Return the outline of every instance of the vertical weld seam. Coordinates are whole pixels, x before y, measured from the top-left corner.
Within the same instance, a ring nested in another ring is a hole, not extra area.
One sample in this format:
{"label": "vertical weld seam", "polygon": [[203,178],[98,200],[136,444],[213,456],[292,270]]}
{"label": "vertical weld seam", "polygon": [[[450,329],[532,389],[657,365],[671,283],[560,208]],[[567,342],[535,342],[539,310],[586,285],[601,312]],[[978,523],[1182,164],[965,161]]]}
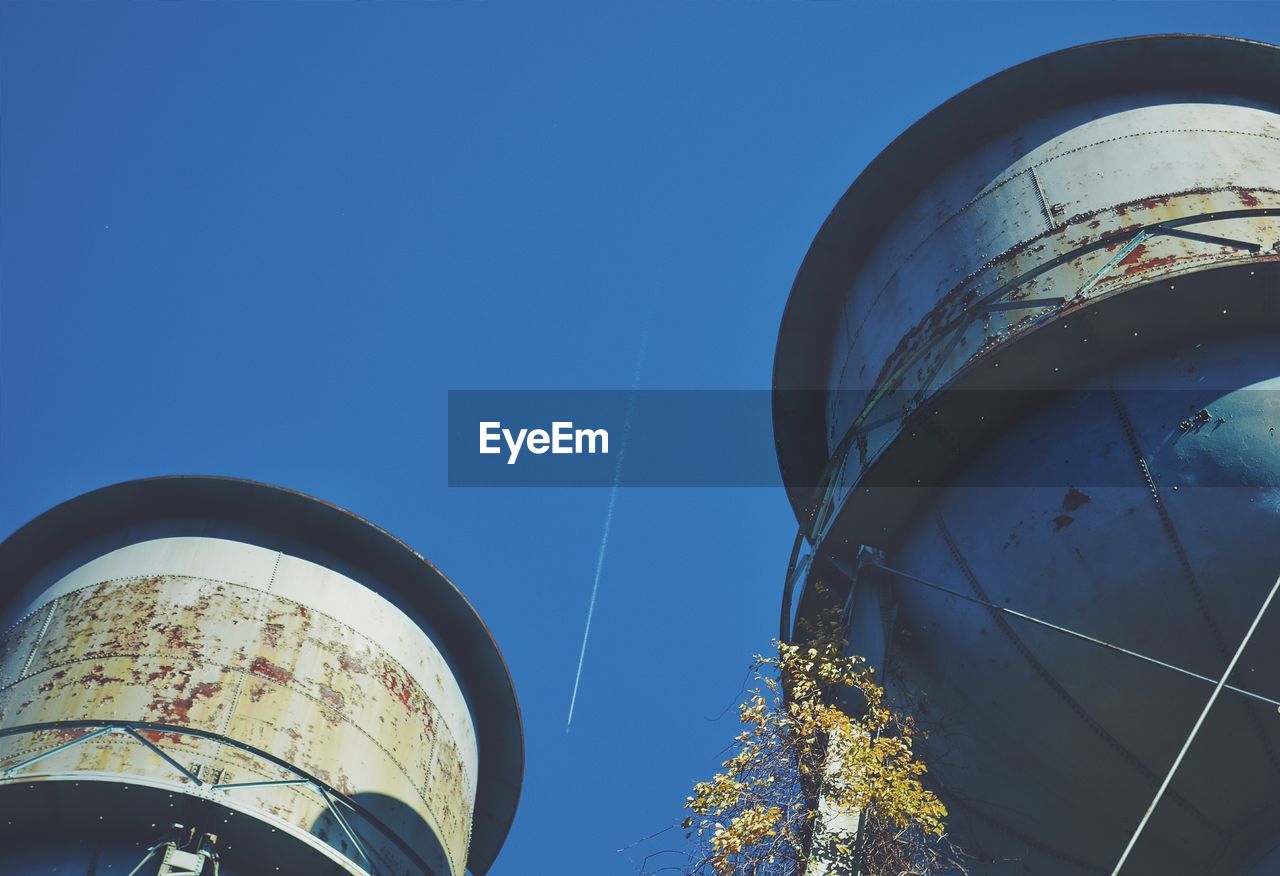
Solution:
{"label": "vertical weld seam", "polygon": [[[1230,659],[1230,652],[1202,589],[1176,527],[1164,504],[1120,395],[1113,382],[1108,377],[1108,390],[1125,436],[1151,497],[1166,538],[1174,551],[1189,590],[1208,630],[1215,650],[1224,661]],[[1255,711],[1242,703],[1241,707],[1257,737],[1273,769],[1280,773],[1280,759]]]}
{"label": "vertical weld seam", "polygon": [[272,572],[266,587],[263,592],[266,593],[271,593],[276,579],[280,563],[283,555],[282,551],[278,551],[273,566]]}
{"label": "vertical weld seam", "polygon": [[15,681],[19,681],[26,678],[37,653],[51,624],[54,613],[61,597],[57,597],[50,602],[43,622],[39,632],[33,643],[30,651],[20,673]]}
{"label": "vertical weld seam", "polygon": [[[239,669],[239,679],[220,733],[221,736],[227,736],[230,724],[238,707],[246,677],[249,673],[247,667]],[[255,599],[255,616],[260,617],[262,602],[264,595],[270,592],[277,575],[283,552],[278,551],[269,580],[265,589],[257,591],[257,595]]]}
{"label": "vertical weld seam", "polygon": [[[1062,684],[1035,655],[999,611],[988,607],[987,612],[1004,635],[1037,675],[1068,707],[1084,723],[1110,748],[1154,786],[1159,783],[1159,777],[1135,754],[1100,723]],[[959,547],[941,515],[937,514],[935,518],[937,528],[955,562],[972,590],[985,602],[993,602],[960,551]],[[1170,798],[1211,832],[1221,836],[1223,830],[1180,794],[1170,791]]]}
{"label": "vertical weld seam", "polygon": [[1176,528],[1161,499],[1159,491],[1137,438],[1136,434],[1118,391],[1109,380],[1108,387],[1114,407],[1120,420],[1125,436],[1140,472],[1151,496],[1163,529],[1176,556],[1189,589],[1211,636],[1216,650],[1225,658],[1229,656],[1225,641],[1207,602]]}
{"label": "vertical weld seam", "polygon": [[1048,230],[1053,230],[1056,226],[1050,210],[1049,205],[1043,187],[1042,182],[1034,164],[1028,168],[1028,172],[1031,178],[1042,210],[1042,214],[1046,221],[1048,226]]}

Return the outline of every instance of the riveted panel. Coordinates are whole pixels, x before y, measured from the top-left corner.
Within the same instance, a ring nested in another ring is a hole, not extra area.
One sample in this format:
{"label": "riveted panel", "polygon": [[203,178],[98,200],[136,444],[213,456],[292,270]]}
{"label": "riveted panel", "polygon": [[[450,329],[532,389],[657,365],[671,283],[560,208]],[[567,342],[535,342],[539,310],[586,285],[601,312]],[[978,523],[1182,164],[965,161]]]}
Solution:
{"label": "riveted panel", "polygon": [[[9,767],[69,741],[86,740],[44,758],[14,776],[115,775],[121,781],[170,782],[191,793],[233,795],[238,805],[291,829],[324,839],[357,862],[372,854],[391,872],[411,872],[384,837],[368,836],[359,852],[316,788],[295,784],[216,787],[289,781],[290,770],[249,752],[262,751],[350,799],[428,861],[440,857],[432,866],[461,875],[466,867],[475,785],[476,743],[466,704],[442,657],[425,632],[382,598],[334,571],[249,545],[215,539],[181,538],[142,543],[100,558],[55,584],[0,640],[0,730],[62,722],[122,722],[163,727],[88,737],[90,730],[75,727],[0,737],[0,767]],[[274,589],[281,568],[287,568],[287,586]]]}
{"label": "riveted panel", "polygon": [[[829,368],[828,445],[833,454],[854,424],[903,413],[899,410],[868,411],[867,403],[879,393],[907,390],[927,396],[972,362],[1034,324],[1031,314],[1020,310],[1005,316],[979,315],[988,295],[1006,303],[1042,297],[1056,310],[1069,309],[1157,277],[1247,260],[1280,258],[1273,213],[1280,208],[1280,117],[1270,108],[1195,101],[1173,94],[1142,97],[1151,105],[1130,106],[1102,99],[1092,113],[1078,106],[1059,111],[963,160],[929,186],[891,223],[845,297]],[[1144,242],[1124,262],[1096,277],[1112,255],[1146,228],[1164,239]],[[1211,244],[1163,232],[1167,226],[1197,235],[1223,236],[1250,246]],[[959,322],[981,316],[983,338],[949,336]],[[1022,150],[1007,147],[1016,138]]]}

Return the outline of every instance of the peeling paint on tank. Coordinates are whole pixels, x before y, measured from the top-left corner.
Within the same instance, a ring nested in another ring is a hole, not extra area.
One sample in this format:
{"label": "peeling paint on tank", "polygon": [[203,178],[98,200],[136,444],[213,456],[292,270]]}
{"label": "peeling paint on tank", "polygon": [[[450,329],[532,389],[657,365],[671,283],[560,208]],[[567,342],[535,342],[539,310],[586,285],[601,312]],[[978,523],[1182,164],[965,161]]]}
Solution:
{"label": "peeling paint on tank", "polygon": [[264,624],[263,633],[263,639],[268,647],[274,648],[280,646],[280,636],[284,629],[284,625],[279,623],[269,623]]}
{"label": "peeling paint on tank", "polygon": [[79,684],[86,687],[95,686],[112,685],[121,683],[125,680],[119,677],[109,676],[105,673],[105,669],[103,664],[97,664],[90,670],[82,675],[78,680]]}
{"label": "peeling paint on tank", "polygon": [[[152,701],[151,710],[156,720],[162,723],[190,724],[190,710],[198,699],[213,697],[222,690],[222,684],[218,682],[201,682],[192,686],[189,695],[170,698],[158,694]],[[183,684],[177,688],[178,693],[186,689],[185,678]],[[225,708],[225,704],[218,704],[219,709]]]}
{"label": "peeling paint on tank", "polygon": [[339,711],[342,710],[345,704],[345,698],[343,694],[326,685],[320,684],[319,689],[323,700],[333,708]]}
{"label": "peeling paint on tank", "polygon": [[249,670],[252,674],[268,678],[280,684],[287,684],[293,680],[293,673],[286,669],[273,663],[265,657],[257,656],[251,663]]}
{"label": "peeling paint on tank", "polygon": [[1069,513],[1074,512],[1092,501],[1092,497],[1074,487],[1070,487],[1064,497],[1062,503],[1062,510]]}
{"label": "peeling paint on tank", "polygon": [[[437,828],[457,876],[465,864],[476,783],[435,697],[449,698],[439,671],[414,673],[372,639],[355,631],[345,619],[256,588],[189,575],[111,575],[60,594],[0,637],[0,648],[11,680],[30,658],[27,676],[0,689],[0,727],[57,720],[123,718],[219,734],[272,753],[312,775],[324,774],[343,793],[380,795],[401,801],[418,819],[404,829]],[[124,774],[155,781],[177,781],[176,770],[133,740],[111,733],[44,760],[50,769]],[[244,774],[253,782],[277,770],[211,741],[156,729],[144,736],[182,763]],[[306,831],[322,817],[322,805],[295,788],[269,788],[238,796]],[[407,619],[386,634],[398,642],[424,641],[411,654],[429,650],[423,633]],[[0,762],[12,755],[14,742],[0,737]],[[449,807],[432,793],[461,793]],[[461,739],[474,753],[475,737]],[[326,587],[338,587],[325,569]]]}

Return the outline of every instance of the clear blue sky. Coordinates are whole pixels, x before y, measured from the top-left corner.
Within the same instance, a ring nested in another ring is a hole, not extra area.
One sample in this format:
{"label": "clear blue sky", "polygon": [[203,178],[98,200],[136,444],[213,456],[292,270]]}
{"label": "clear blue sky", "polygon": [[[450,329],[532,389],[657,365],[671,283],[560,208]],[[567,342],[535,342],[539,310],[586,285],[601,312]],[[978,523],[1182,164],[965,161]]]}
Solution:
{"label": "clear blue sky", "polygon": [[1280,41],[1280,6],[1167,4],[497,3],[168,5],[0,4],[0,535],[60,500],[104,484],[160,473],[219,473],[279,483],[339,503],[393,531],[434,561],[471,597],[505,651],[524,707],[528,763],[520,813],[494,874],[636,874],[642,851],[615,851],[676,820],[690,783],[711,773],[734,730],[732,714],[713,721],[738,692],[748,659],[775,634],[780,581],[795,528],[780,490],[625,488],[620,495],[572,734],[563,731],[609,490],[448,488],[445,469],[446,391],[454,388],[629,388],[641,334],[649,324],[644,388],[768,388],[775,333],[791,280],[818,225],[867,160],[914,119],[973,81],[1043,52],[1099,38],[1163,31],[1205,31]]}

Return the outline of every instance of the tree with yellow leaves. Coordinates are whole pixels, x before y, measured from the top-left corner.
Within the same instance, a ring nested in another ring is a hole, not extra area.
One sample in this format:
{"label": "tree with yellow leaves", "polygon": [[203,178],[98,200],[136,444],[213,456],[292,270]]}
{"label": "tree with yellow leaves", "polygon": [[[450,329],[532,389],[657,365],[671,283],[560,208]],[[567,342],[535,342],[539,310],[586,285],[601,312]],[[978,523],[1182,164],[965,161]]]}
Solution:
{"label": "tree with yellow leaves", "polygon": [[753,670],[756,685],[739,707],[743,727],[722,770],[709,781],[698,783],[684,805],[694,813],[683,823],[696,847],[684,872],[701,876],[835,876],[918,876],[965,872],[962,857],[945,836],[945,805],[920,782],[927,769],[912,747],[919,733],[914,722],[887,705],[885,693],[862,658],[847,655],[838,611],[831,609],[808,625],[804,644],[775,642],[777,656],[757,657]]}

